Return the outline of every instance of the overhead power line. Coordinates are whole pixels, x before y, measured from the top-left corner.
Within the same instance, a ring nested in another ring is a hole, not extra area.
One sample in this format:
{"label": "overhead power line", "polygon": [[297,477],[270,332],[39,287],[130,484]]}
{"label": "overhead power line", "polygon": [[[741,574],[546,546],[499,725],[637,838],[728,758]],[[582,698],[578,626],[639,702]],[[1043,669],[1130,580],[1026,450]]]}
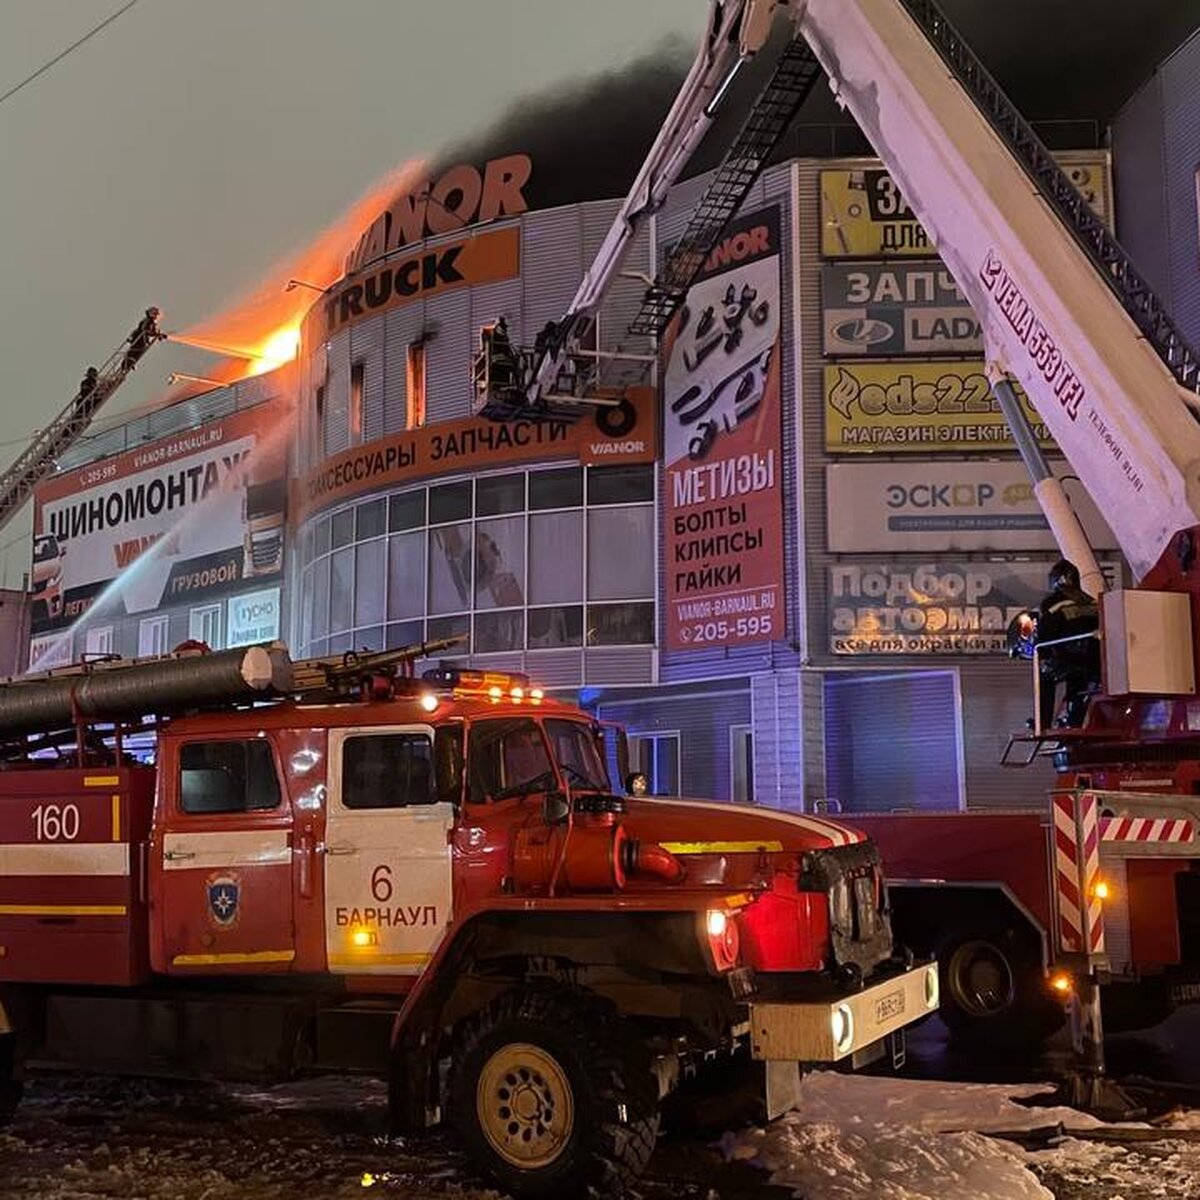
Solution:
{"label": "overhead power line", "polygon": [[139,0],[129,0],[126,4],[61,52],[44,64],[30,75],[1,95],[0,94],[0,105],[46,72],[113,22],[135,5]]}

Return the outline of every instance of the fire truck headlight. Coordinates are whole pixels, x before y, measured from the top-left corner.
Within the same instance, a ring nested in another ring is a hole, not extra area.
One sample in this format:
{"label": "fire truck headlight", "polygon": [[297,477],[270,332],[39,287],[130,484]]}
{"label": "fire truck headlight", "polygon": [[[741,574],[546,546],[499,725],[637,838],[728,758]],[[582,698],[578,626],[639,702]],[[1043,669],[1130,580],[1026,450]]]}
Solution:
{"label": "fire truck headlight", "polygon": [[938,1007],[940,999],[940,984],[937,965],[930,965],[925,968],[924,993],[926,1009],[933,1010]]}
{"label": "fire truck headlight", "polygon": [[853,1013],[847,1004],[840,1004],[831,1012],[831,1032],[835,1050],[839,1053],[847,1053],[853,1045],[854,1031]]}
{"label": "fire truck headlight", "polygon": [[740,950],[740,932],[736,921],[732,915],[721,909],[709,909],[705,915],[705,928],[713,960],[719,971],[729,970],[737,964]]}
{"label": "fire truck headlight", "polygon": [[424,693],[420,699],[420,706],[425,712],[432,713],[438,708],[438,699],[433,693]]}

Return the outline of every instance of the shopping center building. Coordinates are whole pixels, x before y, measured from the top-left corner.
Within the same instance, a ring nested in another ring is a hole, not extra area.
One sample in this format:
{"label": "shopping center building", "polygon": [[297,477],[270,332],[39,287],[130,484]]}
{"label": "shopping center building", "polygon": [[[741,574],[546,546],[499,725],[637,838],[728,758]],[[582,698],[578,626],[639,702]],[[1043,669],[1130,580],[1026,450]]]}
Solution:
{"label": "shopping center building", "polygon": [[[685,225],[708,176],[686,180],[642,231],[599,316],[596,340],[606,386],[628,389],[633,427],[609,434],[587,413],[577,422],[492,424],[473,417],[472,365],[482,327],[503,318],[514,343],[528,345],[565,311],[617,208],[625,179],[613,179],[608,195],[540,202],[539,179],[556,168],[514,148],[480,161],[447,164],[416,192],[395,198],[349,250],[345,277],[311,292],[295,364],[190,398],[80,444],[38,495],[34,551],[60,573],[33,611],[32,658],[43,665],[88,653],[157,654],[190,637],[221,647],[281,636],[299,658],[463,636],[461,658],[488,669],[516,671],[624,726],[655,792],[849,811],[1037,803],[1050,770],[1005,771],[999,757],[1033,710],[1028,668],[1004,653],[1008,620],[1038,600],[1057,552],[984,375],[978,323],[888,176],[873,159],[792,157],[767,169],[725,234],[660,347],[629,333],[646,281]],[[1059,158],[1104,218],[1115,219],[1110,153],[1085,145]],[[1114,578],[1124,572],[1112,535],[1056,459],[1099,555]]]}

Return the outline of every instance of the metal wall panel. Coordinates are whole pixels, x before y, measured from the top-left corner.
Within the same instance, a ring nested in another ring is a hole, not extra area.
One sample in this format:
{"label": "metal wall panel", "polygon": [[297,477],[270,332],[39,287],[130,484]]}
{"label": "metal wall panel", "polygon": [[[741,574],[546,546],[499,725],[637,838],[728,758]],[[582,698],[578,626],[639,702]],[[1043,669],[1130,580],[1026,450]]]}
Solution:
{"label": "metal wall panel", "polygon": [[960,807],[961,784],[957,684],[953,668],[889,672],[885,666],[876,671],[861,670],[829,672],[825,679],[826,796],[840,812],[955,811]]}
{"label": "metal wall panel", "polygon": [[578,649],[547,650],[527,651],[525,655],[525,670],[534,685],[544,688],[578,687],[583,677],[583,651]]}
{"label": "metal wall panel", "polygon": [[751,706],[753,730],[753,749],[756,802],[770,807],[800,811],[806,807],[803,785],[803,756],[800,670],[782,669],[772,673],[753,676],[751,680]]}
{"label": "metal wall panel", "polygon": [[[630,735],[678,732],[680,753],[680,795],[700,799],[731,800],[732,792],[730,727],[750,724],[750,692],[744,680],[724,681],[720,691],[705,690],[697,693],[676,689],[654,696],[603,698],[596,708],[599,719],[619,722]],[[755,801],[762,803],[756,792]]]}
{"label": "metal wall panel", "polygon": [[584,651],[584,676],[582,682],[591,685],[626,685],[650,683],[654,681],[655,651],[653,647],[611,647],[589,648]]}
{"label": "metal wall panel", "polygon": [[1169,248],[1164,233],[1168,228],[1162,78],[1157,72],[1119,113],[1113,125],[1113,168],[1117,207],[1116,232],[1121,242],[1154,290],[1168,303],[1172,296]]}
{"label": "metal wall panel", "polygon": [[385,316],[379,315],[359,322],[350,328],[350,351],[352,364],[362,364],[364,375],[362,406],[362,442],[369,442],[383,435],[384,429],[384,362]]}
{"label": "metal wall panel", "polygon": [[578,206],[572,205],[529,214],[523,219],[521,256],[523,293],[521,309],[523,324],[519,337],[522,342],[530,344],[548,321],[559,321],[572,299],[582,277],[583,267],[581,214]]}
{"label": "metal wall panel", "polygon": [[432,298],[426,305],[426,323],[432,335],[426,350],[427,423],[432,424],[445,421],[464,419],[470,415],[469,365],[472,343],[470,332],[471,304],[470,290],[465,288]]}
{"label": "metal wall panel", "polygon": [[1200,168],[1200,35],[1199,31],[1163,64],[1161,72],[1164,117],[1163,140],[1166,147],[1165,176],[1168,221],[1165,229],[1173,294],[1171,299],[1173,315],[1194,346],[1200,345],[1200,187],[1196,175]]}
{"label": "metal wall panel", "polygon": [[[325,391],[325,427],[322,446],[325,456],[335,454],[347,448],[349,441],[350,333],[348,328],[334,335],[328,343]],[[318,440],[323,437],[319,431]]]}

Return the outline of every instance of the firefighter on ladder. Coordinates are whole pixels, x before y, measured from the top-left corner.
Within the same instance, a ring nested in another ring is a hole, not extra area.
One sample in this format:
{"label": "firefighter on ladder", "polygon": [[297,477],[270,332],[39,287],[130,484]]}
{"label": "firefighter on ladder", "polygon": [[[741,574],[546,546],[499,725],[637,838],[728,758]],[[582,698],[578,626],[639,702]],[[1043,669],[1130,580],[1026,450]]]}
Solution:
{"label": "firefighter on ladder", "polygon": [[154,306],[146,309],[143,317],[127,339],[127,345],[122,361],[122,369],[126,372],[132,371],[152,344],[166,336],[160,330],[157,324],[162,312]]}

